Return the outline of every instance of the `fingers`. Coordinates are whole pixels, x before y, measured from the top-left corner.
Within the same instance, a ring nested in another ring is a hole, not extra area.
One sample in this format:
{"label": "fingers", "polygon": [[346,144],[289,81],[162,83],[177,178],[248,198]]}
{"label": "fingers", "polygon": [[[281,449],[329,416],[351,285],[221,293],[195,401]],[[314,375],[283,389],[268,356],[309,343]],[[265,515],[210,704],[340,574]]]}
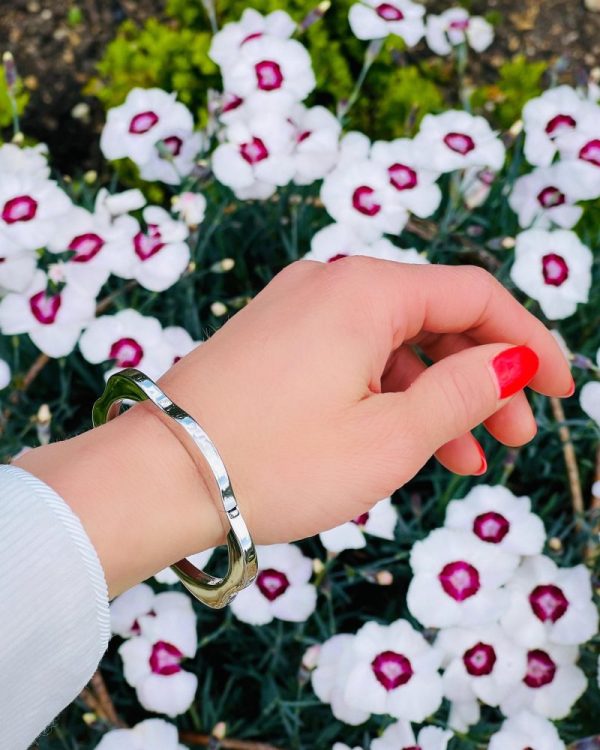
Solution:
{"label": "fingers", "polygon": [[[543,324],[527,311],[491,275],[479,268],[471,266],[441,266],[397,263],[367,258],[349,258],[338,261],[326,272],[330,279],[351,277],[350,283],[357,292],[366,295],[369,309],[376,308],[379,313],[378,325],[392,327],[391,351],[406,342],[410,343],[424,331],[431,333],[467,333],[478,343],[504,342],[527,346],[537,353],[540,361],[539,369],[531,385],[536,390],[552,396],[563,396],[571,390],[572,382],[569,366],[557,343]],[[353,306],[358,298],[353,295]]]}
{"label": "fingers", "polygon": [[470,348],[445,358],[425,370],[405,392],[374,395],[370,400],[378,430],[387,437],[388,448],[415,462],[415,471],[443,445],[464,435],[493,414],[534,377],[538,366],[538,360],[534,352],[524,347],[511,347],[504,344],[490,344]]}

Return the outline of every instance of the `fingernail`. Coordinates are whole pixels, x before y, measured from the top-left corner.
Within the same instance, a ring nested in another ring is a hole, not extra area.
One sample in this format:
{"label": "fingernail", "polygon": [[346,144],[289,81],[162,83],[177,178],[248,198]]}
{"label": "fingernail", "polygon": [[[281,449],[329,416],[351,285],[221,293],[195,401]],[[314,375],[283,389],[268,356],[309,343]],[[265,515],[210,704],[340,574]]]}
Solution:
{"label": "fingernail", "polygon": [[563,397],[566,398],[570,397],[574,394],[576,386],[574,381],[572,381],[572,383],[568,391],[568,392],[565,393]]}
{"label": "fingernail", "polygon": [[499,398],[503,399],[513,395],[524,388],[534,378],[539,366],[539,360],[534,351],[525,346],[517,346],[506,350],[497,355],[491,362],[498,386]]}
{"label": "fingernail", "polygon": [[488,466],[486,457],[483,449],[479,442],[475,438],[474,440],[475,446],[479,453],[481,460],[480,468],[476,472],[472,472],[474,476],[480,476],[486,472]]}

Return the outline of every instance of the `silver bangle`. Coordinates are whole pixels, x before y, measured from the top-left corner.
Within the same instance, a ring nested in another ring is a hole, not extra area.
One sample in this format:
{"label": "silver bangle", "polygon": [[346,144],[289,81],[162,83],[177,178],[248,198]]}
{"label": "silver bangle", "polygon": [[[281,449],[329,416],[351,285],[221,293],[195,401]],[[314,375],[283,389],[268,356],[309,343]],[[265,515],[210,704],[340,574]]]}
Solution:
{"label": "silver bangle", "polygon": [[185,558],[170,566],[190,593],[201,602],[213,608],[221,608],[227,605],[237,593],[252,583],[256,577],[258,570],[256,550],[249,532],[240,512],[226,468],[215,446],[203,429],[188,413],[172,402],[153,380],[135,368],[126,368],[110,376],[103,393],[93,405],[92,420],[94,428],[118,416],[123,401],[139,402],[150,399],[165,413],[183,427],[199,449],[211,470],[218,488],[222,504],[230,525],[230,530],[227,535],[227,543],[229,559],[227,573],[224,578],[216,578],[197,568]]}

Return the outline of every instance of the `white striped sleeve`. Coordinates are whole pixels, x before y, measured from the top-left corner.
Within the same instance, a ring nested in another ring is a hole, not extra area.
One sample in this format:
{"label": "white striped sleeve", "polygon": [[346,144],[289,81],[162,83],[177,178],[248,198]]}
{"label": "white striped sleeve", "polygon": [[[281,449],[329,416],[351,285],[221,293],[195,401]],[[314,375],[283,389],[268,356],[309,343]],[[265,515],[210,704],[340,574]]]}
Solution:
{"label": "white striped sleeve", "polygon": [[79,693],[92,676],[108,644],[110,629],[107,585],[99,558],[79,519],[64,500],[50,487],[32,474],[16,466],[0,465],[0,749],[25,750],[35,739]]}

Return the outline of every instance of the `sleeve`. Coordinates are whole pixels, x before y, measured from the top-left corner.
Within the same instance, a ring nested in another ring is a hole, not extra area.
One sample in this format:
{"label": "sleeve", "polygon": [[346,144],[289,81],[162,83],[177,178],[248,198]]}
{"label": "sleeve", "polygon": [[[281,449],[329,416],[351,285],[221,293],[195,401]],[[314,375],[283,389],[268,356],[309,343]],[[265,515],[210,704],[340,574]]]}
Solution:
{"label": "sleeve", "polygon": [[67,704],[74,699],[90,679],[108,645],[110,626],[107,586],[99,558],[79,519],[64,500],[50,487],[32,474],[16,466],[0,465],[0,749],[25,750]]}

